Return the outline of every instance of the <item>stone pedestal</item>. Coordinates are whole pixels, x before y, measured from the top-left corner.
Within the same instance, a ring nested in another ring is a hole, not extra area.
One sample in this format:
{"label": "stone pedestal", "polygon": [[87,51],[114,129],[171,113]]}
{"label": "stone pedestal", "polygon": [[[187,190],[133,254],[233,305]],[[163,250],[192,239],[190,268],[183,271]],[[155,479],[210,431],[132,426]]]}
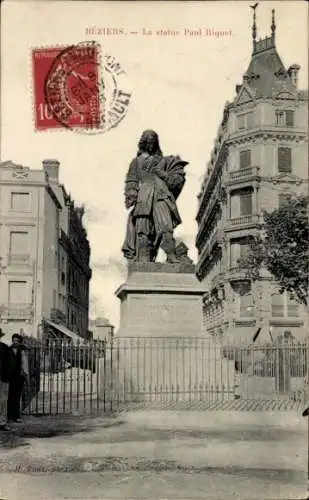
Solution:
{"label": "stone pedestal", "polygon": [[121,302],[120,317],[120,328],[118,335],[125,337],[163,337],[167,336],[182,337],[197,337],[202,336],[202,297],[205,291],[196,278],[194,265],[188,264],[144,263],[131,263],[128,268],[128,276],[126,282],[119,287],[116,293]]}
{"label": "stone pedestal", "polygon": [[127,281],[115,292],[121,303],[120,328],[114,340],[116,356],[115,372],[117,376],[112,383],[117,386],[120,400],[139,402],[157,402],[161,405],[173,401],[209,400],[219,394],[221,401],[229,396],[233,379],[230,362],[221,358],[221,345],[216,345],[210,337],[202,330],[202,298],[205,291],[195,276],[195,267],[190,264],[137,263],[129,265]]}

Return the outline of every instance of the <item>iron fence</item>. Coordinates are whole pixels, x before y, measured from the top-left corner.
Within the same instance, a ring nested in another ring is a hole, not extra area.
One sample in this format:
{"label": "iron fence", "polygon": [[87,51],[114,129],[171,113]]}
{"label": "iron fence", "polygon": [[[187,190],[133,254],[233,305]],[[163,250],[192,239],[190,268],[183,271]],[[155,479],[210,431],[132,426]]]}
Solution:
{"label": "iron fence", "polygon": [[89,414],[129,408],[135,405],[153,405],[164,406],[182,404],[210,404],[214,407],[226,407],[235,400],[241,400],[244,409],[249,408],[252,402],[283,402],[304,404],[307,394],[308,344],[277,343],[266,345],[222,345],[208,338],[183,338],[137,337],[117,338],[74,345],[70,342],[50,340],[42,345],[35,344],[28,347],[30,373],[23,397],[24,413],[46,414],[77,413]]}

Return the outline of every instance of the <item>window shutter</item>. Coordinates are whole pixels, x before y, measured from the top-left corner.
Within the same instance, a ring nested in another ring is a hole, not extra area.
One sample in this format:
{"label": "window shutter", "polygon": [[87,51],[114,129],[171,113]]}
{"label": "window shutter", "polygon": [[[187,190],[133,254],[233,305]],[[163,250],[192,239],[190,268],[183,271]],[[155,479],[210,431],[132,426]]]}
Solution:
{"label": "window shutter", "polygon": [[250,247],[248,242],[247,239],[242,239],[244,240],[240,240],[240,257],[241,259],[245,257],[248,252]]}
{"label": "window shutter", "polygon": [[253,112],[249,112],[247,115],[247,127],[248,129],[252,129],[253,127]]}
{"label": "window shutter", "polygon": [[240,295],[240,317],[250,317],[254,316],[253,297],[251,293],[243,295]]}
{"label": "window shutter", "polygon": [[231,241],[230,252],[230,263],[231,267],[236,267],[237,265],[237,261],[239,257],[239,246],[237,240],[233,240]]}
{"label": "window shutter", "polygon": [[279,147],[278,150],[278,171],[281,172],[290,173],[292,169],[292,154],[291,148],[285,147]]}
{"label": "window shutter", "polygon": [[287,110],[286,113],[286,125],[292,127],[294,126],[294,111],[290,110]]}
{"label": "window shutter", "polygon": [[287,316],[290,317],[298,317],[299,315],[299,304],[293,300],[291,300],[288,296],[287,301]]}
{"label": "window shutter", "polygon": [[8,300],[9,304],[25,304],[29,303],[29,294],[28,283],[25,281],[9,281],[8,285]]}
{"label": "window shutter", "polygon": [[245,128],[245,116],[243,113],[242,115],[238,115],[237,118],[237,126],[238,130],[241,130]]}
{"label": "window shutter", "polygon": [[250,167],[251,165],[251,150],[243,150],[245,151],[240,151],[240,169]]}
{"label": "window shutter", "polygon": [[277,294],[271,296],[271,305],[272,317],[283,317],[284,315],[284,299],[283,295]]}
{"label": "window shutter", "polygon": [[252,213],[252,192],[245,192],[240,195],[240,215],[242,216],[251,215]]}
{"label": "window shutter", "polygon": [[232,194],[230,198],[230,217],[233,218],[238,217],[239,215],[239,198],[238,194],[234,193],[236,194]]}
{"label": "window shutter", "polygon": [[280,110],[279,110],[277,111],[276,112],[276,125],[280,126],[284,126],[285,125],[284,116],[284,112]]}

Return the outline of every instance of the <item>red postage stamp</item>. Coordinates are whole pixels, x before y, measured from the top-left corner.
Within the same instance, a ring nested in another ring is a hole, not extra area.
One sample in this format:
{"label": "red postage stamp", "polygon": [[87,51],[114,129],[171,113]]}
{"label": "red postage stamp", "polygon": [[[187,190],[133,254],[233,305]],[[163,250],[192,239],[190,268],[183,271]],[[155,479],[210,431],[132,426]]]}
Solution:
{"label": "red postage stamp", "polygon": [[115,126],[125,116],[131,97],[131,92],[127,90],[126,85],[118,84],[123,82],[124,71],[119,63],[111,56],[101,54],[100,46],[95,42],[85,42],[67,47],[33,49],[32,55],[34,90],[35,122],[36,130],[40,131],[50,129],[64,128],[92,133],[103,132]]}
{"label": "red postage stamp", "polygon": [[63,48],[37,49],[33,51],[33,62],[36,129],[41,130],[57,127],[75,128],[80,127],[98,127],[100,123],[99,76],[98,46],[94,45],[79,45]]}

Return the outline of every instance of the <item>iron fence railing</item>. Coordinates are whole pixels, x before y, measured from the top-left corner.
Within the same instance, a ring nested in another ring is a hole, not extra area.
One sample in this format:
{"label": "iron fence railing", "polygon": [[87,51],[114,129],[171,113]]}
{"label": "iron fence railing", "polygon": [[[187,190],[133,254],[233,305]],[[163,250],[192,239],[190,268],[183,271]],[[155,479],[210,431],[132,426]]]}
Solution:
{"label": "iron fence railing", "polygon": [[208,338],[116,337],[108,340],[74,345],[70,342],[49,340],[43,344],[27,346],[30,370],[29,379],[24,392],[24,412],[37,414],[84,413],[104,412],[118,409],[132,403],[192,402],[229,402],[237,398],[243,401],[293,401],[303,404],[307,397],[308,343],[291,344],[277,343],[266,345],[234,345],[215,342]]}

